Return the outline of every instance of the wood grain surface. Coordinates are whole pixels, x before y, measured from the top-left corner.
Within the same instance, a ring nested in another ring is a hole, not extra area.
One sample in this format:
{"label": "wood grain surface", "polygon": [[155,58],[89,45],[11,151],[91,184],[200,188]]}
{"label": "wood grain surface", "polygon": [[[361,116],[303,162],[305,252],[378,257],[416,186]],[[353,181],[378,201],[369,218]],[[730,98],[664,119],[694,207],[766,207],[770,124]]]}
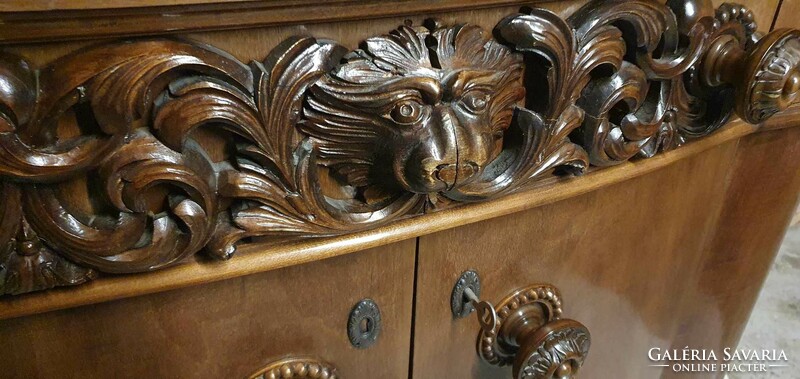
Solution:
{"label": "wood grain surface", "polygon": [[[511,194],[561,175],[581,175],[589,166],[610,167],[635,158],[648,158],[713,133],[726,123],[734,112],[750,124],[758,124],[789,106],[800,90],[793,67],[800,58],[800,31],[782,31],[765,34],[757,45],[743,43],[756,31],[753,11],[739,5],[722,4],[716,12],[709,2],[687,3],[688,11],[647,1],[589,3],[568,17],[535,7],[500,18],[495,27],[428,19],[415,27],[408,20],[388,33],[358,37],[358,50],[314,36],[288,35],[260,60],[241,61],[210,45],[191,40],[147,39],[99,45],[72,53],[39,67],[14,54],[3,54],[0,75],[6,89],[0,169],[3,196],[13,200],[3,204],[2,263],[6,272],[0,293],[13,295],[84,283],[98,276],[152,271],[197,258],[230,259],[244,243],[267,245],[358,232],[406,218]],[[625,47],[635,35],[642,53],[634,56]],[[621,17],[631,28],[616,24]]]}
{"label": "wood grain surface", "polygon": [[[742,139],[731,167],[732,172],[719,221],[710,243],[703,253],[692,280],[684,294],[679,327],[676,331],[673,348],[681,349],[685,346],[700,346],[718,351],[736,347],[788,226],[800,194],[800,159],[800,129],[792,128],[755,134]],[[675,373],[675,377],[686,377]]]}
{"label": "wood grain surface", "polygon": [[774,28],[797,28],[800,24],[800,7],[800,1],[796,0],[782,0],[780,8],[775,18],[775,23]]}
{"label": "wood grain surface", "polygon": [[497,368],[480,361],[474,350],[479,326],[474,314],[468,318],[453,320],[448,300],[455,281],[464,270],[473,269],[481,275],[481,299],[496,302],[517,288],[536,283],[550,283],[560,290],[563,303],[563,317],[581,321],[592,334],[591,350],[581,372],[581,378],[659,378],[662,373],[660,368],[648,367],[647,352],[653,346],[670,347],[681,320],[676,317],[681,301],[696,279],[696,270],[715,228],[722,206],[727,182],[734,173],[729,169],[736,153],[736,142],[730,142],[645,175],[538,208],[421,237],[419,247],[413,367],[414,378],[481,378],[510,376],[509,368]]}
{"label": "wood grain surface", "polygon": [[[413,239],[355,254],[247,277],[153,295],[0,322],[0,378],[84,377],[96,378],[241,378],[284,356],[311,355],[332,363],[342,378],[408,378],[415,242]],[[372,298],[381,310],[381,331],[375,344],[367,349],[357,349],[351,346],[347,333],[347,320],[352,307],[363,298]]]}
{"label": "wood grain surface", "polygon": [[[0,299],[0,377],[19,378],[65,376],[102,377],[242,377],[279,358],[310,355],[332,363],[345,378],[433,378],[508,377],[508,369],[489,366],[474,352],[479,325],[473,317],[454,320],[449,308],[449,294],[458,275],[468,268],[482,274],[482,300],[497,301],[516,288],[543,281],[560,288],[565,316],[585,323],[595,339],[582,378],[653,378],[670,376],[647,361],[648,348],[722,347],[736,344],[800,193],[800,108],[794,107],[766,122],[760,130],[737,119],[713,135],[648,159],[626,161],[609,169],[589,168],[582,178],[551,177],[510,195],[393,222],[373,229],[319,239],[267,241],[260,237],[242,246],[234,260],[219,262],[196,256],[183,256],[183,264],[152,273],[103,277],[86,285]],[[527,2],[510,0],[394,1],[305,1],[193,0],[31,1],[11,0],[0,5],[0,43],[4,52],[24,56],[33,67],[48,67],[58,58],[119,37],[164,36],[187,38],[222,49],[241,62],[260,61],[286,38],[299,35],[334,40],[350,51],[360,46],[365,38],[383,35],[409,20],[418,26],[433,15],[443,24],[472,23],[488,31]],[[354,349],[346,338],[347,315],[358,300],[373,298],[382,309],[383,329],[377,345],[365,350]],[[775,27],[798,27],[799,0],[747,0],[762,31]],[[91,186],[78,179],[62,185],[58,199],[70,203],[69,210],[92,214]],[[751,90],[738,61],[746,51],[735,45],[723,55],[725,76]],[[195,135],[214,158],[225,155],[224,139],[205,131]],[[533,2],[565,18],[587,1]],[[58,124],[56,139],[82,134],[80,126]],[[89,62],[74,70],[80,73],[105,60],[102,52]],[[549,122],[566,112],[554,107]],[[681,78],[678,68],[665,77]],[[777,33],[766,40],[778,46]]]}
{"label": "wood grain surface", "polygon": [[516,8],[533,3],[540,3],[548,7],[562,7],[562,3],[573,3],[577,0],[552,1],[488,0],[467,0],[429,1],[420,0],[364,1],[345,0],[323,1],[298,0],[292,1],[267,1],[151,0],[140,2],[129,0],[117,0],[112,2],[33,1],[15,0],[0,4],[0,42],[7,43],[40,42],[148,35],[205,30],[221,30],[283,25],[306,25],[336,21],[356,22],[361,20],[403,16],[432,17],[444,12],[467,11],[479,11],[486,8],[507,7],[512,6]]}

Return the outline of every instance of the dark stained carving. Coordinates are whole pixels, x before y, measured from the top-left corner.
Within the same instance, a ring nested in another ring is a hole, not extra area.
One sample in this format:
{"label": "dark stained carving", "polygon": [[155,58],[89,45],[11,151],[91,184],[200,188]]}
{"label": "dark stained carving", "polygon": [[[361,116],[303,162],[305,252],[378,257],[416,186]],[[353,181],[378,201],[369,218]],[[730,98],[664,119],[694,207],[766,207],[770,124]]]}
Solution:
{"label": "dark stained carving", "polygon": [[36,70],[19,57],[0,53],[0,181],[4,195],[0,210],[0,293],[20,293],[90,280],[97,273],[129,273],[153,270],[179,262],[201,250],[216,258],[229,259],[242,239],[274,244],[293,239],[335,235],[375,227],[400,218],[508,194],[554,174],[581,174],[589,165],[606,166],[668,150],[718,129],[735,112],[748,122],[758,123],[791,104],[800,90],[800,43],[797,30],[776,31],[758,39],[751,12],[738,5],[725,4],[715,12],[707,0],[671,0],[665,5],[655,1],[593,1],[565,20],[544,9],[530,9],[500,21],[493,34],[472,25],[404,25],[384,36],[370,38],[356,51],[309,37],[294,37],[277,46],[263,62],[242,63],[222,51],[193,42],[159,39],[109,44],[81,50]]}
{"label": "dark stained carving", "polygon": [[59,286],[81,284],[96,277],[96,272],[90,269],[76,265],[55,252],[45,244],[31,227],[23,215],[21,204],[21,191],[16,185],[9,183],[0,183],[0,195],[3,201],[0,205],[0,239],[3,243],[0,247],[0,293],[17,294]]}
{"label": "dark stained carving", "polygon": [[424,195],[448,192],[479,180],[485,169],[501,152],[504,132],[510,125],[515,107],[523,98],[525,91],[522,85],[522,59],[508,48],[486,37],[480,28],[468,24],[450,28],[428,28],[403,26],[386,36],[368,39],[364,48],[347,55],[344,63],[316,83],[311,89],[301,129],[313,139],[319,152],[318,162],[332,169],[366,197],[369,203],[378,202],[371,195],[398,197],[404,192]]}
{"label": "dark stained carving", "polygon": [[[587,149],[592,165],[606,166],[623,162],[637,155],[649,157],[662,150],[673,149],[688,140],[708,134],[726,122],[731,112],[733,91],[727,86],[702,85],[696,73],[697,63],[706,52],[710,42],[722,34],[729,35],[738,44],[743,45],[753,28],[737,19],[726,18],[724,22],[713,19],[713,9],[707,1],[672,1],[668,4],[675,10],[685,9],[686,3],[694,3],[695,16],[678,18],[666,7],[656,2],[600,1],[589,3],[565,21],[541,8],[505,19],[497,26],[501,37],[515,45],[518,50],[547,57],[553,67],[546,73],[556,78],[547,78],[547,84],[555,87],[539,107],[559,113],[575,105],[583,112],[582,123],[570,136]],[[737,14],[752,22],[752,14],[737,9]],[[682,36],[687,42],[680,44]]]}

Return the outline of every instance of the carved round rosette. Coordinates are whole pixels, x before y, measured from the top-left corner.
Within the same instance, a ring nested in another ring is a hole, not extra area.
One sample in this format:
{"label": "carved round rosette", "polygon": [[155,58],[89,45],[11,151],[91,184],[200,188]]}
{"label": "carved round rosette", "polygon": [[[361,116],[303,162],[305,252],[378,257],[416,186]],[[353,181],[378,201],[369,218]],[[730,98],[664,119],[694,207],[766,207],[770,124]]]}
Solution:
{"label": "carved round rosette", "polygon": [[513,377],[519,379],[574,378],[588,354],[591,342],[589,330],[578,321],[564,319],[555,321],[542,326],[529,338],[531,342],[523,344],[515,359]]}
{"label": "carved round rosette", "polygon": [[800,46],[800,31],[793,29],[781,29],[768,34],[760,39],[748,56],[739,79],[739,93],[736,100],[736,109],[738,114],[748,122],[755,124],[762,122],[776,113],[785,109],[799,98],[800,90]]}

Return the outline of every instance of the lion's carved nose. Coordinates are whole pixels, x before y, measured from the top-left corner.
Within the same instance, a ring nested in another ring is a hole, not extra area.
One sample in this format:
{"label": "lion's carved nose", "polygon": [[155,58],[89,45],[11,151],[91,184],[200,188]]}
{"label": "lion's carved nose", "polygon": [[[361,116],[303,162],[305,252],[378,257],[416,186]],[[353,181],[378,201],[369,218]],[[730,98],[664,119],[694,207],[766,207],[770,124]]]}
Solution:
{"label": "lion's carved nose", "polygon": [[435,174],[436,178],[447,184],[448,189],[452,189],[457,183],[463,183],[477,173],[478,169],[474,163],[470,162],[469,163],[455,164],[447,164],[438,166]]}

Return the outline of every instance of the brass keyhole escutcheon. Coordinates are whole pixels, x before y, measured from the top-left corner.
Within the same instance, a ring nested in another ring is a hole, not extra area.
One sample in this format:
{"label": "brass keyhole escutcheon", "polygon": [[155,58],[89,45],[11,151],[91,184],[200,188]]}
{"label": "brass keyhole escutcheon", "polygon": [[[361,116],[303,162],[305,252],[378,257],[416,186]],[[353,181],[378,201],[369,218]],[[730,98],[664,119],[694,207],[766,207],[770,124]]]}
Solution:
{"label": "brass keyhole escutcheon", "polygon": [[371,299],[363,299],[354,306],[350,313],[347,327],[348,337],[352,345],[357,348],[362,349],[368,348],[376,342],[381,330],[381,312],[376,302]]}

